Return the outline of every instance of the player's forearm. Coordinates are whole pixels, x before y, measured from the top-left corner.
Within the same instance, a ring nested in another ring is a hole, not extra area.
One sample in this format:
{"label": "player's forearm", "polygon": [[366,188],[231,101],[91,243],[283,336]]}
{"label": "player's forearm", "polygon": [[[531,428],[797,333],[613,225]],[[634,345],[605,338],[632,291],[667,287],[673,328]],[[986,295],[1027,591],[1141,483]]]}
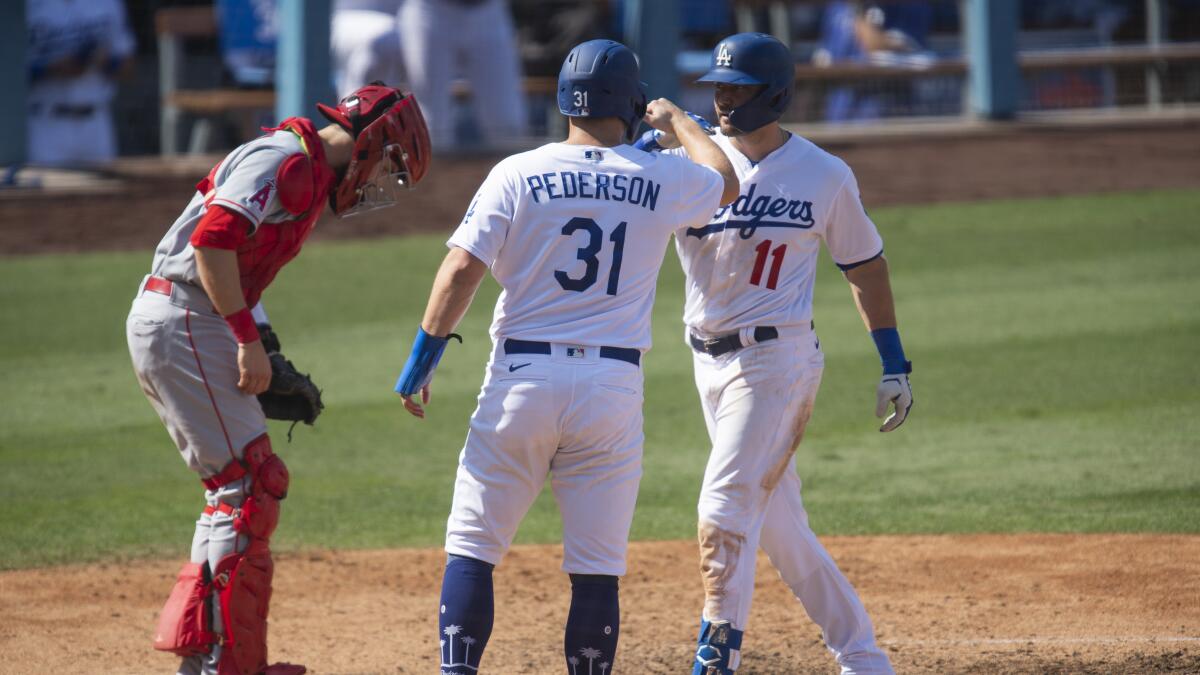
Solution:
{"label": "player's forearm", "polygon": [[721,205],[729,204],[737,198],[740,190],[740,184],[734,168],[726,155],[707,134],[694,122],[683,115],[683,119],[674,125],[674,132],[679,142],[687,152],[691,160],[714,169],[724,178],[724,187],[720,202]]}
{"label": "player's forearm", "polygon": [[241,285],[236,251],[206,247],[196,248],[196,261],[202,285],[217,312],[224,317],[246,308]]}
{"label": "player's forearm", "polygon": [[246,379],[246,371],[255,371],[261,373],[266,357],[260,342],[261,337],[250,311],[246,306],[241,285],[236,251],[202,246],[195,249],[197,266],[201,282],[214,308],[226,321],[239,345],[258,345],[254,364],[241,364],[242,355],[239,350],[239,367],[244,371],[239,387],[250,393],[259,393],[267,388],[267,382]]}
{"label": "player's forearm", "polygon": [[893,328],[897,326],[894,304],[886,259],[881,256],[873,261],[847,271],[845,275],[850,285],[856,305],[869,332],[883,328]]}
{"label": "player's forearm", "polygon": [[427,333],[434,336],[446,336],[455,329],[467,311],[480,284],[487,271],[487,266],[462,248],[452,248],[444,260],[437,274],[422,323],[422,329]]}

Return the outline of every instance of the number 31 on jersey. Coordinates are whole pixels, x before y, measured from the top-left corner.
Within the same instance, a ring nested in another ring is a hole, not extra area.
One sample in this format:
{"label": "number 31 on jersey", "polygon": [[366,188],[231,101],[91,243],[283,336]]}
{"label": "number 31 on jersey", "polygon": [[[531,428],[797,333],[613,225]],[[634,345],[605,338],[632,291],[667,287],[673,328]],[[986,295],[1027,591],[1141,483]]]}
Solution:
{"label": "number 31 on jersey", "polygon": [[[604,244],[603,230],[592,218],[576,217],[568,221],[561,230],[562,235],[571,237],[578,231],[582,230],[588,234],[587,244],[577,249],[576,258],[586,263],[583,275],[577,278],[571,277],[566,271],[556,270],[554,276],[564,290],[578,292],[583,292],[596,283],[599,272],[599,261],[597,257]],[[627,222],[621,222],[607,238],[613,245],[612,257],[606,291],[607,295],[617,295]]]}

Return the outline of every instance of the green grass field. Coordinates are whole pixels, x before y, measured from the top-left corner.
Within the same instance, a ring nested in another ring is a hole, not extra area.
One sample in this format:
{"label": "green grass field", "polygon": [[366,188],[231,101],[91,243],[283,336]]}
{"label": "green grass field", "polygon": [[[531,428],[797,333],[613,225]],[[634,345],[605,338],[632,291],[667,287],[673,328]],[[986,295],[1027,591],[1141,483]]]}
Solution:
{"label": "green grass field", "polygon": [[[839,273],[825,257],[817,287],[816,318],[827,365],[817,411],[797,458],[814,529],[823,534],[1052,531],[1200,532],[1200,193],[1196,192],[1158,192],[872,210],[886,241],[905,344],[915,367],[913,416],[897,434],[879,434],[872,414],[879,364]],[[0,569],[144,555],[182,556],[202,502],[201,491],[136,385],[125,344],[124,321],[132,294],[151,261],[146,252],[0,258],[0,296],[5,318],[0,331],[0,542]],[[298,426],[289,446],[283,425],[273,426],[276,449],[286,458],[294,479],[274,548],[434,546],[440,544],[457,460],[489,345],[486,332],[497,288],[489,281],[461,328],[467,344],[451,347],[436,376],[433,407],[424,423],[407,416],[392,391],[441,256],[443,236],[313,244],[278,279],[265,300],[288,355],[323,386],[328,407],[315,428]],[[681,274],[673,252],[668,250],[655,311],[655,348],[647,359],[645,474],[633,530],[636,539],[691,538],[695,527],[694,505],[708,447],[686,348],[680,343]],[[518,542],[551,542],[561,536],[554,502],[544,493],[521,527]]]}

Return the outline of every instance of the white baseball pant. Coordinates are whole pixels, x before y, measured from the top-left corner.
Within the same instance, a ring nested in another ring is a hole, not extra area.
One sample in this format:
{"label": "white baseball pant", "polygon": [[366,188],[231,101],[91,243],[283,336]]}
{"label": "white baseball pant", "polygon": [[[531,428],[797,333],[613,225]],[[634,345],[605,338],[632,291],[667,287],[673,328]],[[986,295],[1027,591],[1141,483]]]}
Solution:
{"label": "white baseball pant", "polygon": [[407,0],[400,10],[400,27],[405,66],[413,91],[425,114],[432,140],[437,147],[454,143],[454,127],[451,82],[459,73],[459,64],[463,66],[463,75],[470,85],[475,117],[487,142],[523,136],[527,133],[527,114],[514,27],[507,3],[503,0],[459,3],[448,0]]}
{"label": "white baseball pant", "polygon": [[626,549],[642,468],[642,371],[638,365],[598,356],[599,348],[552,344],[552,354],[506,354],[500,339],[489,365],[460,459],[446,539],[446,552],[498,564],[509,547],[519,523],[540,492],[548,475],[563,522],[563,570],[570,574],[624,575],[626,568]]}
{"label": "white baseball pant", "polygon": [[746,630],[753,592],[757,549],[761,546],[811,618],[822,628],[826,644],[846,673],[892,673],[887,657],[875,644],[873,626],[857,594],[812,532],[802,503],[794,456],[809,421],[823,370],[823,356],[814,334],[806,329],[784,331],[781,338],[751,345],[716,358],[703,353],[694,354],[695,378],[713,448],[706,469],[698,507],[702,574],[706,592],[704,617],[712,621],[730,621],[735,629]]}
{"label": "white baseball pant", "polygon": [[[237,344],[224,319],[214,312],[211,303],[201,289],[173,281],[168,294],[147,289],[148,277],[141,284],[127,320],[127,338],[135,371],[144,393],[175,442],[185,462],[204,479],[215,476],[254,439],[266,433],[267,425],[257,398],[238,390]],[[196,524],[191,553],[191,563],[208,562],[211,570],[229,553],[246,549],[249,539],[234,532],[232,516],[226,512],[202,513]],[[239,507],[252,486],[248,476],[214,490],[205,490],[206,504],[215,509],[220,503]],[[208,655],[184,658],[179,665],[178,675],[215,675],[222,650],[218,643]],[[212,631],[223,634],[221,611],[212,612]],[[221,607],[217,590],[212,593],[214,609]]]}

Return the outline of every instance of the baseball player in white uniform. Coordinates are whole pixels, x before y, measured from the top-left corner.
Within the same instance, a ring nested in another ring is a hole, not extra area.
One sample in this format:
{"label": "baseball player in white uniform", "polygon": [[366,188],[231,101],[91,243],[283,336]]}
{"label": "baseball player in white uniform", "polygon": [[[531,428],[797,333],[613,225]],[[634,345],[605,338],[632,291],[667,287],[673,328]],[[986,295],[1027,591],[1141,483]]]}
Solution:
{"label": "baseball player in white uniform", "polygon": [[[571,125],[567,140],[506,158],[491,171],[448,244],[451,249],[438,273],[412,353],[396,387],[410,413],[422,418],[434,367],[488,268],[503,288],[490,331],[494,347],[460,460],[446,538],[448,558],[443,581],[439,621],[442,675],[476,673],[493,624],[492,571],[507,551],[518,525],[549,476],[564,524],[564,571],[571,575],[572,601],[565,628],[564,651],[568,673],[612,672],[619,630],[618,578],[626,572],[625,554],[640,476],[642,448],[642,356],[650,347],[650,318],[657,276],[671,233],[704,224],[711,212],[737,195],[737,182],[728,159],[696,124],[668,100],[646,103],[635,55],[620,43],[598,39],[578,45],[567,57],[559,77],[559,106]],[[646,153],[625,145],[644,116],[649,125],[676,133],[693,160]],[[520,664],[502,662],[493,672],[517,672]]]}
{"label": "baseball player in white uniform", "polygon": [[464,77],[470,86],[475,119],[486,143],[523,136],[527,134],[527,108],[522,86],[516,34],[507,0],[405,0],[400,12],[401,46],[409,82],[426,113],[435,147],[455,144],[453,105],[451,83],[457,77]]}
{"label": "baseball player in white uniform", "polygon": [[30,87],[28,91],[28,159],[30,163],[45,165],[92,164],[110,161],[117,156],[117,145],[109,106],[115,93],[115,78],[126,66],[133,54],[135,43],[126,21],[124,4],[118,0],[25,0],[29,34],[28,65]]}
{"label": "baseball player in white uniform", "polygon": [[403,59],[398,28],[398,16],[403,0],[335,0],[333,8],[330,39],[335,83],[339,96],[344,96],[375,80],[391,83],[401,82],[403,78]]}
{"label": "baseball player in white uniform", "polygon": [[[725,39],[714,49],[711,70],[698,81],[716,83],[715,106],[721,127],[715,138],[738,172],[742,192],[731,205],[717,210],[707,224],[676,235],[677,251],[686,274],[685,337],[693,349],[696,383],[713,447],[705,473],[698,509],[702,577],[706,593],[693,675],[728,675],[737,669],[753,591],[756,552],[760,545],[822,632],[843,673],[892,673],[887,656],[876,646],[872,624],[855,591],[809,528],[793,457],[811,415],[823,368],[823,357],[812,321],[812,293],[821,242],[848,279],[863,320],[879,348],[884,372],[877,390],[876,415],[894,409],[879,431],[892,431],[904,421],[913,400],[907,378],[911,368],[900,344],[882,239],[864,210],[853,173],[845,163],[806,140],[783,130],[777,122],[791,99],[795,71],[789,49],[775,38],[761,33],[741,33]],[[673,146],[669,136],[657,142]]]}
{"label": "baseball player in white uniform", "polygon": [[297,255],[328,203],[339,216],[384,204],[398,178],[415,184],[429,167],[429,138],[415,100],[392,88],[371,85],[342,100],[336,108],[318,106],[333,123],[319,130],[307,118],[289,118],[268,133],[233,150],[200,182],[190,203],[159,243],[150,273],[141,282],[127,321],[127,339],[137,379],[188,466],[204,486],[205,506],[196,524],[190,562],[184,565],[159,619],[154,648],[180,655],[179,675],[300,675],[304,666],[267,663],[267,622],[274,566],[269,545],[289,483],[288,469],[272,448],[262,407],[255,396],[268,388],[273,371],[251,310],[279,270]]}

